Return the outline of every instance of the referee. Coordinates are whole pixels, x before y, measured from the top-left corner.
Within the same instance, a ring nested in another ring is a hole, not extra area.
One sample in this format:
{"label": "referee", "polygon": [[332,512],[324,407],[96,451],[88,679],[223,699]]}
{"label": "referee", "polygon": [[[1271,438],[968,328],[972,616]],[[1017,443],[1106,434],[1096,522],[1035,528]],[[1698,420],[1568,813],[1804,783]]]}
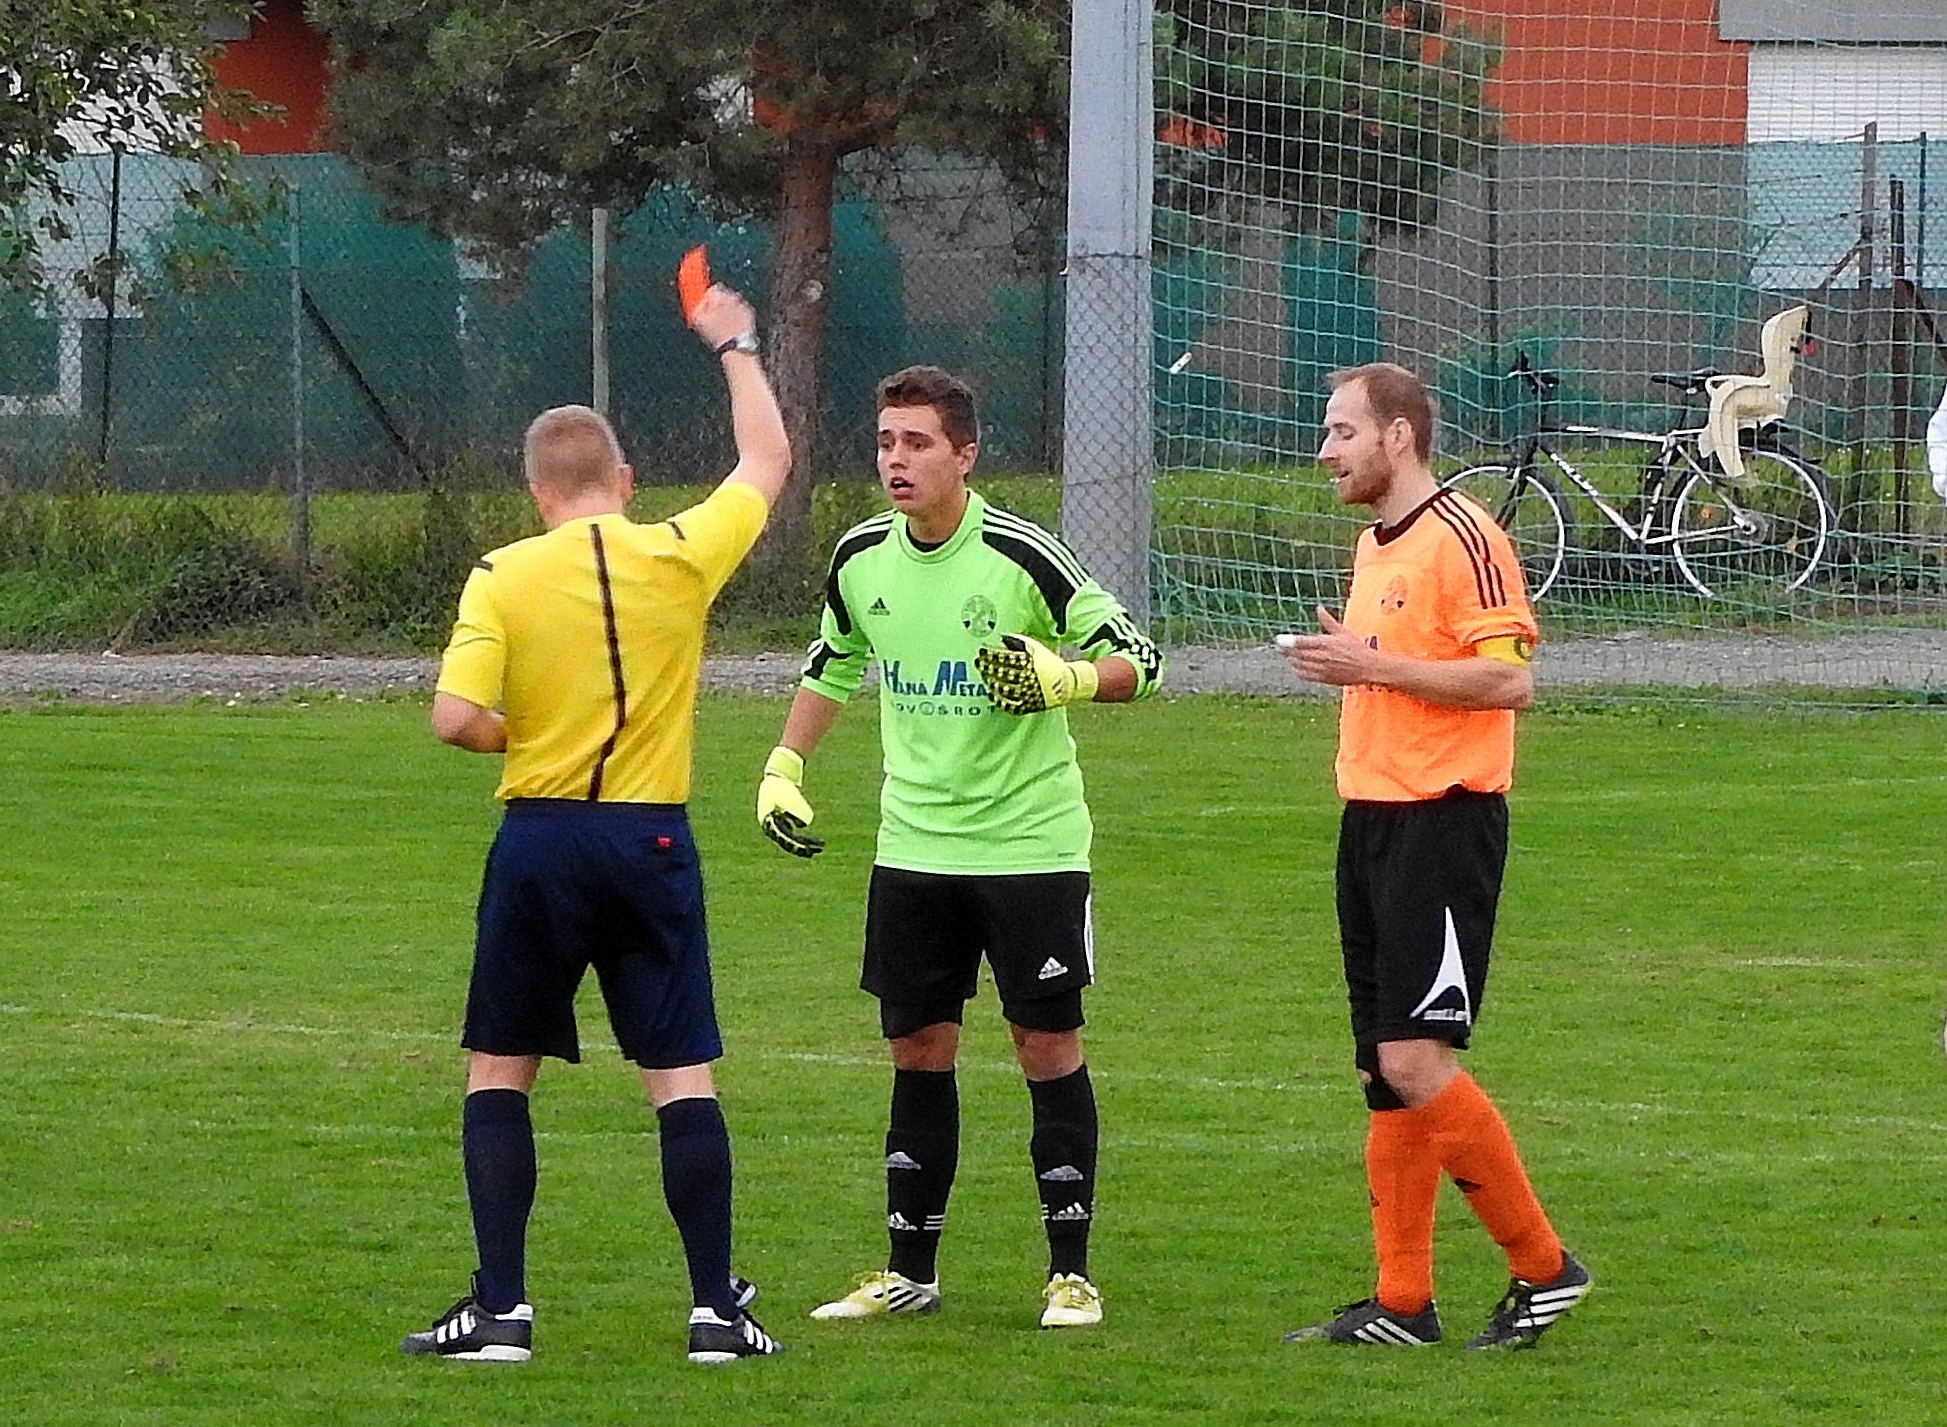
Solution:
{"label": "referee", "polygon": [[625,516],[634,480],[608,421],[584,406],[546,410],[525,434],[525,479],[547,533],[490,552],[468,578],[438,681],[430,722],[439,739],[472,752],[505,754],[498,794],[506,809],[485,867],[463,1041],[468,1057],[461,1146],[479,1261],[470,1292],[424,1331],[406,1336],[402,1351],[470,1361],[520,1362],[530,1358],[533,1312],[524,1281],[526,1229],[538,1175],[528,1100],[543,1056],[580,1059],[573,999],[586,969],[594,967],[622,1055],[636,1063],[658,1120],[664,1194],[685,1248],[695,1306],[689,1321],[689,1360],[710,1364],[781,1351],[744,1310],[756,1289],[731,1274],[731,1154],[709,1064],[723,1052],[714,1010],[699,864],[686,817],[696,690],[708,607],[756,540],[791,467],[785,429],[758,357],[752,309],[736,293],[716,286],[698,304],[690,325],[720,360],[729,395],[738,463],[708,499],[672,518],[643,526]]}
{"label": "referee", "polygon": [[1344,687],[1336,777],[1345,805],[1338,852],[1337,903],[1358,1070],[1370,1111],[1366,1161],[1378,1265],[1376,1294],[1289,1338],[1385,1346],[1416,1346],[1442,1338],[1433,1292],[1432,1245],[1436,1198],[1444,1171],[1509,1259],[1510,1288],[1468,1348],[1527,1347],[1589,1292],[1591,1277],[1563,1247],[1532,1190],[1509,1130],[1493,1103],[1458,1063],[1481,1005],[1507,845],[1506,791],[1512,778],[1515,713],[1532,699],[1530,655],[1538,631],[1511,542],[1483,509],[1458,493],[1439,489],[1430,469],[1434,404],[1417,376],[1393,364],[1372,364],[1333,374],[1320,455],[1344,503],[1370,506],[1378,521],[1359,536],[1344,622],[1319,609],[1322,633],[1285,640],[1293,671],[1307,680]]}

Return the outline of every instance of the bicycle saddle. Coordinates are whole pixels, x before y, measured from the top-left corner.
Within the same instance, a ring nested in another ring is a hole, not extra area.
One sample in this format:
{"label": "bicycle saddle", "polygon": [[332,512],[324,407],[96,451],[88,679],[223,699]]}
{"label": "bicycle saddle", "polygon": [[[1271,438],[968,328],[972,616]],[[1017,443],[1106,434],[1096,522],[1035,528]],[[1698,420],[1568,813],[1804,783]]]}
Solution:
{"label": "bicycle saddle", "polygon": [[1700,396],[1706,393],[1708,380],[1721,375],[1716,368],[1697,369],[1689,374],[1651,374],[1648,379],[1653,383],[1674,387],[1686,396]]}
{"label": "bicycle saddle", "polygon": [[1505,375],[1510,378],[1518,377],[1539,394],[1550,392],[1559,387],[1561,379],[1558,373],[1535,368],[1529,364],[1527,356],[1524,352],[1518,354],[1516,363]]}

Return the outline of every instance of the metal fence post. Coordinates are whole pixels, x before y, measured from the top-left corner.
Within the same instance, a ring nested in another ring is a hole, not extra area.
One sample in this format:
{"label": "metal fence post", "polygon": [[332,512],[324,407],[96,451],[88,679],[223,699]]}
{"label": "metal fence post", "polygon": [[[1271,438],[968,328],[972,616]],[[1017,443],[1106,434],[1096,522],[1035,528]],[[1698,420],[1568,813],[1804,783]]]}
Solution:
{"label": "metal fence post", "polygon": [[1140,623],[1149,620],[1148,560],[1153,476],[1151,220],[1153,157],[1153,9],[1151,0],[1077,0],[1073,10],[1070,117],[1062,527],[1065,538],[1099,582],[1120,599]]}
{"label": "metal fence post", "polygon": [[289,325],[292,428],[292,495],[293,555],[301,602],[308,606],[310,591],[311,537],[309,515],[310,490],[305,455],[304,317],[301,239],[302,217],[301,188],[294,183],[289,190]]}

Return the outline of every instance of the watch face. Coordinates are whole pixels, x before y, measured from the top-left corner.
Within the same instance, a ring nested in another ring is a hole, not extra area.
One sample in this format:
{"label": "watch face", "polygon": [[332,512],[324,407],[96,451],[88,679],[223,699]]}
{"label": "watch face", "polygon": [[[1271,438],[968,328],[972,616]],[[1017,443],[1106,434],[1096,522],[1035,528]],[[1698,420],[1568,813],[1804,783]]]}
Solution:
{"label": "watch face", "polygon": [[733,351],[756,355],[761,347],[755,331],[743,333],[724,342],[715,349],[719,355]]}

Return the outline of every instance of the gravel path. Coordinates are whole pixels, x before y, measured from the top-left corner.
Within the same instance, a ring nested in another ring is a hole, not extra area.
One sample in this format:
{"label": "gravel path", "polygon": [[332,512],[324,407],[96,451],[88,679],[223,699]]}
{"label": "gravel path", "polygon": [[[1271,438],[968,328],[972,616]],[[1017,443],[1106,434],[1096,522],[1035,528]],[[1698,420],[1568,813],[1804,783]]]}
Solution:
{"label": "gravel path", "polygon": [[[1545,645],[1537,669],[1542,689],[1599,685],[1744,688],[1783,684],[1839,689],[1947,689],[1947,631],[1916,628],[1817,640],[1760,637],[1669,639],[1639,633]],[[0,700],[62,699],[86,703],[172,702],[205,699],[227,702],[263,701],[306,691],[364,696],[429,690],[437,667],[432,659],[190,654],[0,654]],[[1297,684],[1276,652],[1264,647],[1203,647],[1170,650],[1169,692],[1315,696],[1325,691]],[[795,685],[800,656],[794,653],[712,657],[706,664],[705,684],[714,689],[783,693]]]}

